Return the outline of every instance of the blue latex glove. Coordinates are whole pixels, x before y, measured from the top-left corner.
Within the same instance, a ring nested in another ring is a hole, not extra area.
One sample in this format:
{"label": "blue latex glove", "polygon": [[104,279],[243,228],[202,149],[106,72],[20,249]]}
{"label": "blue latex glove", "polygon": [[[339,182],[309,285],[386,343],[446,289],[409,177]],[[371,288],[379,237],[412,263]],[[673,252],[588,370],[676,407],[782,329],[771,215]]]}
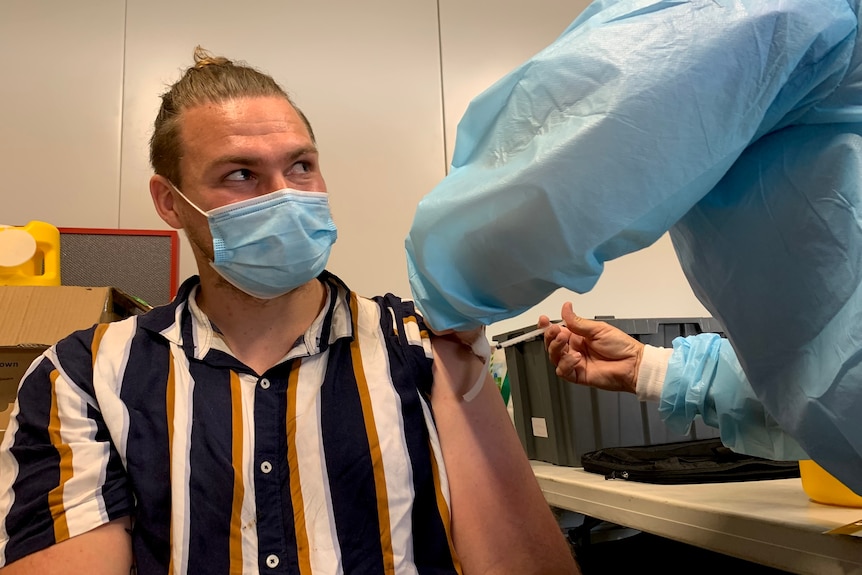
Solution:
{"label": "blue latex glove", "polygon": [[667,425],[678,435],[686,434],[696,415],[701,415],[705,424],[719,429],[722,443],[736,452],[767,458],[775,458],[777,453],[784,460],[808,459],[807,455],[792,437],[783,431],[776,420],[768,414],[750,386],[727,339],[711,333],[684,338],[676,338],[673,343],[674,351],[669,362],[658,411]]}

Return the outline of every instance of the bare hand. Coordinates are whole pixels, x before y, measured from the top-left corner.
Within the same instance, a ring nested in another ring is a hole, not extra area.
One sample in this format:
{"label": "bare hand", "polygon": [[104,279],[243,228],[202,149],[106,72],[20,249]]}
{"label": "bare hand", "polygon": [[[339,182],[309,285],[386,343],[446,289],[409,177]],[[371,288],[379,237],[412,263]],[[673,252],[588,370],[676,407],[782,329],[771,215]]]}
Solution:
{"label": "bare hand", "polygon": [[577,317],[570,302],[563,304],[561,315],[565,325],[551,325],[548,316],[540,316],[538,327],[550,326],[544,334],[544,344],[550,360],[556,367],[556,375],[571,382],[607,390],[635,392],[639,366],[643,353],[644,345],[621,330],[603,322]]}

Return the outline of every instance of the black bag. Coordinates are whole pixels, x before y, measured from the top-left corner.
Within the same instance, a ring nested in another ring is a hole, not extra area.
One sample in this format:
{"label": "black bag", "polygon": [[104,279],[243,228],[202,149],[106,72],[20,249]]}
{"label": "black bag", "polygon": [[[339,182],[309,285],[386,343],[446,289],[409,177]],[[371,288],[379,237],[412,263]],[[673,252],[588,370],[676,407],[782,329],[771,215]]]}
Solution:
{"label": "black bag", "polygon": [[769,479],[794,478],[800,476],[798,461],[775,461],[747,455],[738,454],[723,446],[718,438],[639,446],[605,448],[582,454],[581,463],[585,471],[604,475],[606,479],[617,479],[660,484],[678,484],[747,481]]}

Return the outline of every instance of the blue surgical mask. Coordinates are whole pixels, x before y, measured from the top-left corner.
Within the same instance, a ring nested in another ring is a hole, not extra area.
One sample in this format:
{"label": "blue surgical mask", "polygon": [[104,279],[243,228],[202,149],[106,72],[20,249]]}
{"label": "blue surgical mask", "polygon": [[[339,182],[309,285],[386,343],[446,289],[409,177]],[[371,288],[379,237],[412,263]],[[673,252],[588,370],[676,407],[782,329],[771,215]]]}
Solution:
{"label": "blue surgical mask", "polygon": [[174,190],[190,205],[207,218],[213,242],[214,256],[210,264],[224,279],[245,293],[261,299],[271,299],[284,294],[306,283],[319,275],[325,268],[331,248],[337,237],[336,227],[331,217],[327,193],[284,189],[205,212],[193,203],[171,183]]}

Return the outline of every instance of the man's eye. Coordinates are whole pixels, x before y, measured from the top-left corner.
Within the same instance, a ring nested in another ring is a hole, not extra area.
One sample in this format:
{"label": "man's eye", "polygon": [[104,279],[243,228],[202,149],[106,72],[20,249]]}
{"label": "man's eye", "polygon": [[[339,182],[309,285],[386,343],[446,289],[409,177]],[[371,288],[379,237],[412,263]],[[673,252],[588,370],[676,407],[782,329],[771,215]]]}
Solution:
{"label": "man's eye", "polygon": [[251,171],[247,169],[240,169],[232,172],[225,176],[225,180],[232,181],[246,181],[250,179],[253,175]]}
{"label": "man's eye", "polygon": [[310,162],[305,161],[301,161],[295,163],[291,168],[291,173],[306,173],[311,170],[311,166]]}

